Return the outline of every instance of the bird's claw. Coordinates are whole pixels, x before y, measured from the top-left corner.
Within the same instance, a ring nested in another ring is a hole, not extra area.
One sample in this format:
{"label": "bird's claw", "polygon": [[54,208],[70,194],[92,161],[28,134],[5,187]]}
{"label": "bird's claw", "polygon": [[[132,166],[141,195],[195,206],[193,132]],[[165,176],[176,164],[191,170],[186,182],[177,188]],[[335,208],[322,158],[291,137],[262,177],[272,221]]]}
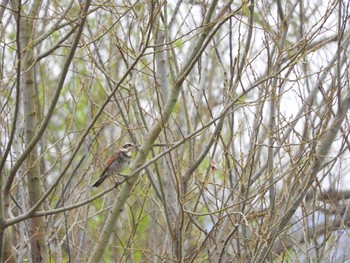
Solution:
{"label": "bird's claw", "polygon": [[118,174],[126,180],[130,178],[129,177],[128,175]]}

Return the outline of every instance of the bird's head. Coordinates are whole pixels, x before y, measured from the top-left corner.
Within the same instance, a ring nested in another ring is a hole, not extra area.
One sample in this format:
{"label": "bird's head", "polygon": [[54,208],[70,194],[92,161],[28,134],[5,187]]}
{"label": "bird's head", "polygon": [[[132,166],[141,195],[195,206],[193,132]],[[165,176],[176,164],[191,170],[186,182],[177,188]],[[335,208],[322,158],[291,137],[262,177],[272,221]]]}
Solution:
{"label": "bird's head", "polygon": [[138,149],[138,145],[131,143],[128,142],[126,143],[122,146],[122,150],[123,149],[127,152],[129,152],[133,150],[134,149]]}

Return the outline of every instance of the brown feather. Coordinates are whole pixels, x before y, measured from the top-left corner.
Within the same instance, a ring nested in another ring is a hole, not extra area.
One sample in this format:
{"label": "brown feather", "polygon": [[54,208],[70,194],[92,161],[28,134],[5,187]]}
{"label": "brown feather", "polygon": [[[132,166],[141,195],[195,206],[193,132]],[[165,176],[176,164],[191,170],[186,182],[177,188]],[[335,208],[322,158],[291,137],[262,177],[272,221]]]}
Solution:
{"label": "brown feather", "polygon": [[[112,174],[119,173],[126,168],[125,165],[130,163],[131,154],[130,152],[135,145],[130,143],[127,143],[123,145],[123,146],[120,150],[112,154],[112,155],[106,162],[106,166],[102,173],[100,175],[98,180],[91,186],[96,187],[97,187],[102,184],[105,179]],[[126,161],[121,161],[121,159],[123,160],[124,159]]]}

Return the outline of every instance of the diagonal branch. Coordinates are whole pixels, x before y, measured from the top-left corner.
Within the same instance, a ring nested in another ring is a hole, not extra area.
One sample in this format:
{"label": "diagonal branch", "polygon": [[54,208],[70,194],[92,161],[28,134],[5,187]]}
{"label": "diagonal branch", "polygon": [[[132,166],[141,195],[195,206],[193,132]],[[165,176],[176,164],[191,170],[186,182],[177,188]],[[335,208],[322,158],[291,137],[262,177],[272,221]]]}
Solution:
{"label": "diagonal branch", "polygon": [[281,207],[281,212],[286,209],[282,216],[278,225],[271,230],[267,244],[266,248],[262,252],[257,262],[264,262],[267,257],[270,250],[276,238],[278,233],[284,229],[299,206],[315,180],[318,173],[321,169],[324,161],[339,131],[348,111],[350,107],[350,92],[348,92],[345,98],[341,103],[341,110],[337,114],[324,139],[322,145],[318,149],[315,155],[316,157],[313,163],[310,168],[306,173],[308,176],[304,178],[301,185],[304,185],[302,189],[295,194],[294,200],[288,209]]}

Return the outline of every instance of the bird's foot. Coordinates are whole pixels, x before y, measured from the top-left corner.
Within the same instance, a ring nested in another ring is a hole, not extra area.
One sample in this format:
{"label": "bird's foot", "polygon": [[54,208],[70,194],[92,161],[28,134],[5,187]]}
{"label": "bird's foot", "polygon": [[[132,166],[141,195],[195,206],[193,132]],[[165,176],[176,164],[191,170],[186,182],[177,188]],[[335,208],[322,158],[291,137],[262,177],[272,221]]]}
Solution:
{"label": "bird's foot", "polygon": [[129,176],[127,175],[120,174],[118,175],[122,177],[126,180],[129,179]]}

